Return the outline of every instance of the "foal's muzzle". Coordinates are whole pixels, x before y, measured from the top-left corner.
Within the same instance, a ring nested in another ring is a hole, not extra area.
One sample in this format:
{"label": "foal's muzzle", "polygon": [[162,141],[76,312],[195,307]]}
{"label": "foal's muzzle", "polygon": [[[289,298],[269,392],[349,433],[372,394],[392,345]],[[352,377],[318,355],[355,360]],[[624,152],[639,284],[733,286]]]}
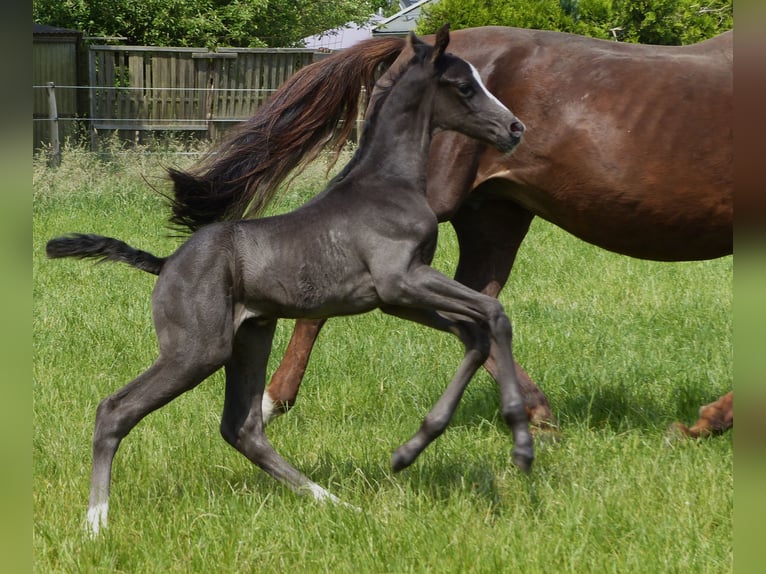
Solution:
{"label": "foal's muzzle", "polygon": [[522,135],[525,130],[525,126],[517,117],[511,124],[510,129],[512,137],[520,141]]}
{"label": "foal's muzzle", "polygon": [[511,122],[507,133],[507,137],[500,138],[500,140],[495,144],[498,150],[504,153],[511,153],[520,142],[523,134],[526,129],[524,125],[518,118],[514,118]]}

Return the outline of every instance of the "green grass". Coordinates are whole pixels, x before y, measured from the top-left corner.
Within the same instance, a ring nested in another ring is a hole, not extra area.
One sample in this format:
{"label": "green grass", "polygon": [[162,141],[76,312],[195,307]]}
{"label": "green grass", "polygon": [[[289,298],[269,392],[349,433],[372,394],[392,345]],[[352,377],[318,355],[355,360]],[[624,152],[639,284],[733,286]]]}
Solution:
{"label": "green grass", "polygon": [[[165,226],[166,209],[144,180],[161,185],[162,165],[179,161],[171,156],[96,157],[70,149],[58,171],[34,164],[34,436],[34,566],[36,572],[273,572],[476,572],[732,572],[733,455],[732,434],[697,442],[668,442],[665,432],[672,420],[694,421],[698,407],[732,388],[732,259],[674,264],[639,261],[598,250],[544,222],[536,220],[501,299],[515,326],[515,356],[546,392],[561,423],[560,439],[539,444],[533,474],[523,477],[509,462],[511,437],[498,413],[495,385],[483,371],[471,384],[450,428],[406,471],[393,475],[387,466],[391,452],[411,436],[456,369],[462,350],[453,338],[379,314],[331,320],[320,337],[296,408],[268,428],[276,449],[306,474],[363,512],[317,504],[286,490],[224,443],[218,432],[223,383],[221,373],[144,420],[124,441],[115,459],[108,531],[99,540],[89,540],[84,527],[96,404],[151,364],[157,350],[149,312],[153,277],[124,266],[44,259],[44,244],[50,237],[72,231],[106,233],[158,254],[168,254],[178,243]],[[323,187],[323,169],[314,167],[299,179],[275,208],[291,209]],[[443,226],[436,266],[448,272],[454,269],[458,249],[450,227]],[[279,326],[271,367],[276,367],[290,334],[291,321]]]}

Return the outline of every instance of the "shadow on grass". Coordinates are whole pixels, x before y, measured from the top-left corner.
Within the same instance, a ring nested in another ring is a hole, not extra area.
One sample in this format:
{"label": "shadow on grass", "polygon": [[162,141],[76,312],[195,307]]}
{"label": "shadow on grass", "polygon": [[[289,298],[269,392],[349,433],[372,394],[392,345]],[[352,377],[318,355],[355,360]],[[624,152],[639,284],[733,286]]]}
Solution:
{"label": "shadow on grass", "polygon": [[[346,493],[356,504],[391,489],[391,485],[402,492],[415,494],[415,500],[449,500],[459,496],[484,500],[492,506],[501,504],[503,498],[498,490],[496,469],[490,459],[475,451],[444,458],[434,454],[433,444],[412,467],[398,474],[393,474],[388,465],[390,452],[381,455],[379,450],[353,458],[326,451],[316,453],[307,460],[278,448],[281,454],[312,480],[335,494]],[[619,385],[607,386],[595,384],[591,394],[552,394],[550,398],[562,429],[566,431],[567,426],[618,433],[638,429],[654,434],[664,432],[673,420],[694,421],[700,405],[714,399],[705,394],[703,390],[684,387],[673,390],[672,396],[679,400],[669,400],[633,389],[623,389]],[[497,391],[493,382],[486,376],[474,382],[464,397],[450,425],[472,428],[490,424],[507,437],[508,452],[513,444],[510,432],[499,414]],[[218,493],[285,493],[289,491],[257,466],[244,462],[229,472],[219,472],[201,463],[199,469],[206,477],[207,488]]]}
{"label": "shadow on grass", "polygon": [[[717,399],[718,395],[709,393],[709,389],[696,389],[690,386],[680,386],[669,390],[670,398],[657,396],[652,393],[616,385],[605,385],[594,382],[591,389],[586,383],[578,386],[587,390],[581,394],[569,393],[548,393],[548,399],[561,428],[571,424],[596,429],[608,429],[619,432],[631,429],[665,430],[675,421],[693,422],[697,419],[700,407]],[[469,426],[484,424],[487,420],[507,430],[499,411],[498,393],[493,381],[487,377],[480,381],[476,381],[463,398],[451,424]],[[545,385],[541,384],[541,388],[545,391]]]}

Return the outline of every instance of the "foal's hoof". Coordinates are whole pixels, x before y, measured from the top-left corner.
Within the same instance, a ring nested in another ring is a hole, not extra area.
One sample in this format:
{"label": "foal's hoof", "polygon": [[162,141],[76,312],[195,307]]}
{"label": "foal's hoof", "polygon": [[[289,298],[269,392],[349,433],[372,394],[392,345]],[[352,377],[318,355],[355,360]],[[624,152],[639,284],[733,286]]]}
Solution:
{"label": "foal's hoof", "polygon": [[522,447],[520,448],[514,448],[511,455],[512,462],[515,465],[525,473],[530,473],[534,458],[533,448]]}
{"label": "foal's hoof", "polygon": [[416,457],[403,446],[400,446],[393,454],[391,460],[391,467],[393,472],[398,472],[410,466]]}

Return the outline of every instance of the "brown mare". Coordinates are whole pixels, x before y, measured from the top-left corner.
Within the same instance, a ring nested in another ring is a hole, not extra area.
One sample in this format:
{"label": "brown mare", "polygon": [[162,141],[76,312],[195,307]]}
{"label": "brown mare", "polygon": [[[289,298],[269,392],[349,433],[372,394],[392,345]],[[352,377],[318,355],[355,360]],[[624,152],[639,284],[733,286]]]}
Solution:
{"label": "brown mare", "polygon": [[[449,50],[474,64],[491,91],[522,118],[529,131],[514,156],[506,156],[456,133],[438,133],[431,146],[428,179],[428,201],[440,220],[452,222],[461,248],[456,280],[495,297],[508,279],[515,257],[534,217],[540,216],[587,242],[621,254],[658,261],[682,261],[718,258],[732,253],[733,197],[733,32],[694,45],[673,47],[627,44],[547,31],[486,27],[453,32]],[[376,65],[393,63],[387,73],[395,73],[411,56],[403,39],[370,40],[344,52],[365,63],[365,75],[329,77],[327,59],[301,70],[227,143],[192,173],[171,172],[177,195],[197,202],[196,214],[174,213],[173,222],[193,229],[211,221],[257,213],[292,167],[314,157],[330,141],[340,119],[346,128],[335,141],[342,144],[353,120],[360,85],[370,86]],[[269,387],[265,407],[276,414],[293,406],[321,321],[298,321],[286,354]],[[691,437],[726,430],[733,422],[731,393],[701,410],[701,420],[690,429],[679,423],[676,427]],[[540,424],[555,421],[546,397],[517,364],[530,421]],[[497,372],[492,356],[485,365],[491,374]]]}

